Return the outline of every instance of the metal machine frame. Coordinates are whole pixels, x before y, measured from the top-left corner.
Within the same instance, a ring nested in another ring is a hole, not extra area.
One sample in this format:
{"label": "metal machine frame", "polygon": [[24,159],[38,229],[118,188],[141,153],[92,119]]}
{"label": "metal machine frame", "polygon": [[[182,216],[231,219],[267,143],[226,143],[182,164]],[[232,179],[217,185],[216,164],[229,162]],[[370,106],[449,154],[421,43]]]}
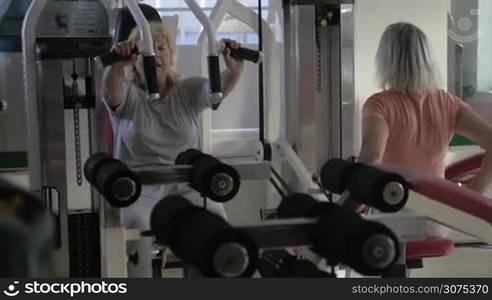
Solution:
{"label": "metal machine frame", "polygon": [[287,118],[287,141],[294,146],[301,159],[311,173],[316,173],[321,165],[331,158],[345,158],[354,155],[353,119],[354,111],[354,38],[353,1],[284,1],[285,43],[285,49]]}
{"label": "metal machine frame", "polygon": [[[72,86],[73,100],[80,96],[88,99],[94,97],[93,108],[101,102],[96,100],[100,98],[99,89],[100,75],[88,56],[85,60],[61,55],[57,62],[53,57],[39,57],[53,38],[89,38],[94,43],[100,37],[107,38],[109,51],[111,39],[109,35],[109,26],[104,33],[104,24],[97,30],[84,33],[55,33],[45,36],[45,24],[39,25],[43,13],[49,13],[45,10],[51,2],[47,0],[32,1],[25,18],[22,30],[25,94],[28,122],[27,126],[29,147],[28,164],[31,191],[43,198],[57,216],[59,237],[59,248],[54,254],[53,273],[57,276],[68,276],[75,272],[80,276],[89,276],[100,273],[100,241],[92,237],[69,236],[69,232],[78,232],[82,234],[90,227],[98,236],[101,232],[104,241],[105,220],[99,218],[104,214],[99,214],[101,198],[84,179],[82,173],[83,161],[93,153],[106,150],[105,138],[97,130],[104,122],[101,112],[104,108],[100,106],[93,110],[79,103],[70,108],[66,101],[66,82],[73,80]],[[108,26],[107,11],[102,3],[88,4],[85,13],[97,6],[97,12],[105,15]],[[58,88],[47,88],[56,84],[61,75],[64,83]],[[70,78],[70,73],[88,76],[84,79]],[[80,245],[84,250],[78,251],[74,245],[87,240],[88,244]],[[82,91],[90,91],[90,95],[76,93]],[[88,23],[86,27],[97,26]],[[69,109],[74,111],[73,117]],[[43,41],[40,37],[46,37]]]}

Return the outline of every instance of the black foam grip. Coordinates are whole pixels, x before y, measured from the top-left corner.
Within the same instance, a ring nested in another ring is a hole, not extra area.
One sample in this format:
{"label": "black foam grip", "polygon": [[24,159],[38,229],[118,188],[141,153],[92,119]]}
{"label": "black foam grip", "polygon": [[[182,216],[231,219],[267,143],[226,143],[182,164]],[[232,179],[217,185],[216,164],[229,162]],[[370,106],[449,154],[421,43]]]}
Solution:
{"label": "black foam grip", "polygon": [[239,60],[246,60],[254,63],[258,63],[260,60],[261,55],[260,54],[261,52],[259,51],[246,48],[240,48],[236,49],[228,47],[230,49],[230,53],[231,57],[232,57]]}
{"label": "black foam grip", "polygon": [[204,154],[200,151],[196,149],[189,149],[185,151],[184,151],[179,154],[175,160],[175,164],[180,165],[193,165],[195,161],[195,159]]}
{"label": "black foam grip", "polygon": [[168,196],[157,203],[153,208],[151,213],[150,222],[151,228],[158,242],[165,244],[169,243],[173,232],[174,224],[181,219],[186,218],[187,214],[192,213],[196,209],[200,209],[192,205],[190,201],[183,197],[175,195],[176,196]]}
{"label": "black foam grip", "polygon": [[220,93],[222,92],[221,81],[221,74],[220,70],[219,57],[217,56],[208,56],[208,68],[210,85],[210,92],[213,93]]}
{"label": "black foam grip", "polygon": [[155,56],[144,56],[143,60],[144,70],[147,87],[147,92],[149,95],[152,94],[158,94],[159,92],[157,84],[157,77],[155,63]]}
{"label": "black foam grip", "polygon": [[319,212],[319,208],[321,203],[309,195],[297,193],[289,195],[283,198],[278,207],[276,212],[278,218],[292,218],[315,217]]}
{"label": "black foam grip", "polygon": [[[118,160],[111,158],[102,160],[98,165],[93,184],[96,188],[112,206],[119,207],[126,207],[131,205],[137,201],[141,192],[141,183],[139,179],[125,164]],[[113,193],[113,186],[116,180],[121,178],[128,178],[135,183],[135,192],[130,199],[123,201],[117,198]]]}
{"label": "black foam grip", "polygon": [[324,203],[319,215],[319,220],[317,225],[317,229],[313,234],[313,238],[315,242],[315,249],[330,258],[338,261],[349,266],[361,274],[370,275],[379,275],[384,273],[387,268],[376,268],[369,265],[364,259],[363,247],[367,240],[373,237],[377,234],[383,235],[389,238],[393,241],[396,251],[392,263],[397,259],[399,254],[398,241],[397,237],[386,226],[373,222],[364,220],[356,213],[347,209],[331,203]]}
{"label": "black foam grip", "polygon": [[[232,199],[238,193],[240,186],[240,178],[238,172],[232,167],[219,161],[219,160],[209,155],[205,154],[195,159],[191,181],[191,187],[198,191],[203,195],[217,202],[226,202]],[[233,187],[231,191],[225,195],[219,195],[215,193],[212,188],[212,180],[215,175],[220,173],[224,173],[231,177]]]}
{"label": "black foam grip", "polygon": [[[120,56],[116,51],[112,50],[113,51],[100,55],[98,58],[102,66],[102,67],[106,67],[122,61],[128,60],[131,58]],[[132,54],[138,54],[139,52],[138,48],[134,48],[133,50],[132,48]]]}
{"label": "black foam grip", "polygon": [[[347,182],[346,186],[350,193],[352,199],[358,202],[372,206],[384,212],[397,212],[405,206],[408,196],[408,185],[405,179],[398,174],[385,172],[374,167],[358,163],[353,165],[347,177]],[[396,182],[402,185],[404,189],[404,194],[403,199],[399,203],[393,204],[386,202],[383,196],[383,192],[386,185],[391,182]]]}
{"label": "black foam grip", "polygon": [[[400,254],[399,242],[397,237],[389,228],[382,224],[377,222],[364,220],[360,226],[354,230],[350,237],[350,242],[353,246],[347,254],[345,258],[347,264],[353,266],[354,270],[362,274],[373,275],[380,275],[386,273],[386,270],[392,266],[396,261]],[[364,258],[364,246],[368,240],[377,235],[384,236],[392,240],[395,252],[391,262],[386,268],[376,268],[370,265]]]}
{"label": "black foam grip", "polygon": [[318,235],[316,238],[316,248],[331,257],[343,260],[345,254],[349,249],[352,246],[347,238],[363,224],[363,219],[358,214],[336,204],[332,203],[325,203],[319,211]]}
{"label": "black foam grip", "polygon": [[219,277],[220,275],[214,267],[213,257],[218,248],[222,245],[233,242],[241,245],[247,250],[249,263],[248,268],[238,277],[248,277],[252,276],[255,270],[258,257],[258,251],[253,241],[244,233],[231,227],[224,219],[214,214],[204,210],[200,210],[190,216],[181,222],[181,226],[177,229],[170,245],[171,248],[176,255],[195,266],[207,277]]}
{"label": "black foam grip", "polygon": [[[227,202],[237,195],[240,187],[240,178],[238,172],[232,167],[224,163],[212,156],[195,149],[188,149],[178,155],[175,161],[176,164],[185,164],[193,166],[190,182],[190,186],[198,192],[216,202]],[[231,191],[225,195],[217,195],[212,188],[212,180],[215,174],[223,173],[229,175],[231,178],[233,183],[233,187]]]}
{"label": "black foam grip", "polygon": [[98,169],[101,163],[106,160],[111,160],[111,158],[108,154],[104,153],[96,153],[91,156],[87,160],[84,165],[84,174],[88,182],[89,182],[94,185],[96,180],[95,179],[97,172]]}
{"label": "black foam grip", "polygon": [[205,210],[194,206],[187,200],[181,197],[167,197],[159,202],[154,208],[151,215],[151,228],[159,241],[168,245],[175,254],[186,262],[189,263],[200,270],[205,277],[218,277],[221,275],[215,270],[213,258],[218,248],[222,245],[231,242],[237,243],[241,245],[247,250],[249,262],[247,269],[239,277],[249,277],[255,272],[258,255],[258,251],[254,243],[247,235],[240,231],[233,228],[221,217]]}
{"label": "black foam grip", "polygon": [[104,193],[109,183],[108,181],[111,176],[115,173],[119,173],[123,172],[127,170],[127,168],[124,164],[117,160],[111,158],[107,159],[100,163],[96,173],[95,180],[95,185],[100,191]]}
{"label": "black foam grip", "polygon": [[321,170],[321,182],[323,187],[329,191],[336,194],[341,194],[345,191],[346,187],[347,177],[351,168],[353,164],[347,161],[340,159],[332,159],[324,164]]}

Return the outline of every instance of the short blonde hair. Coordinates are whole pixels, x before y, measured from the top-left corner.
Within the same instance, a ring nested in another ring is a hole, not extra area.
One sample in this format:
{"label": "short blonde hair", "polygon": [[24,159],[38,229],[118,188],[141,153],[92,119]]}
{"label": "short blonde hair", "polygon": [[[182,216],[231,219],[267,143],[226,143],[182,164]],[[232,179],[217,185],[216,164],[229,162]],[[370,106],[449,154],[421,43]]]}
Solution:
{"label": "short blonde hair", "polygon": [[402,93],[411,94],[422,94],[439,88],[438,70],[433,60],[431,51],[427,37],[424,32],[414,25],[407,23],[395,23],[387,27],[380,41],[379,48],[376,56],[376,60],[378,80],[381,88],[395,90]]}
{"label": "short blonde hair", "polygon": [[[153,39],[162,38],[166,41],[168,47],[171,55],[171,64],[170,69],[168,72],[168,82],[175,83],[179,79],[180,75],[176,69],[177,55],[177,48],[176,39],[174,33],[165,25],[159,22],[149,22],[150,27],[152,36]],[[135,81],[137,85],[144,87],[145,86],[143,78],[140,78],[140,76],[136,69],[135,65],[129,65],[125,70],[125,77],[127,80],[131,80]],[[138,27],[137,27],[132,30],[129,36],[128,40],[138,41],[140,38],[140,31]]]}

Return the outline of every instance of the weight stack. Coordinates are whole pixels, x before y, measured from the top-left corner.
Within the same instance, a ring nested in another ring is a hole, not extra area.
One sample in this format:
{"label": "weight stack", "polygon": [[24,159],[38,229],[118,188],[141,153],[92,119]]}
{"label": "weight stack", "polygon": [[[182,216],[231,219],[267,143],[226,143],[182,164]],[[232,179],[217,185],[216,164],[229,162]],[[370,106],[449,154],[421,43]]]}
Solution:
{"label": "weight stack", "polygon": [[79,214],[73,214],[68,216],[69,236],[69,250],[70,272],[70,277],[81,278],[94,278],[101,277],[100,240],[99,215],[96,213],[81,213]]}

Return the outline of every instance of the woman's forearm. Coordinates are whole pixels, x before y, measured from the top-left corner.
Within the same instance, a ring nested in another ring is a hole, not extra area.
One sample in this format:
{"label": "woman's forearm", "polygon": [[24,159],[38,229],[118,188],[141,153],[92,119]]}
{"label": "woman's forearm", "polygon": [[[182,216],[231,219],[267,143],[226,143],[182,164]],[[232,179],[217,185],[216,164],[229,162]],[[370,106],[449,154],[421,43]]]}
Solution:
{"label": "woman's forearm", "polygon": [[104,70],[103,77],[103,92],[104,90],[106,100],[110,106],[117,106],[122,103],[124,94],[123,90],[124,72],[124,68],[116,65],[112,65],[114,66],[109,67]]}
{"label": "woman's forearm", "polygon": [[241,74],[241,72],[232,72],[232,71],[228,69],[221,73],[221,78],[222,92],[224,97],[226,97],[234,88],[237,84],[240,78]]}
{"label": "woman's forearm", "polygon": [[489,186],[492,181],[492,150],[487,150],[483,158],[481,166],[479,173],[475,176],[467,186],[469,188],[478,192],[483,193],[488,186]]}

